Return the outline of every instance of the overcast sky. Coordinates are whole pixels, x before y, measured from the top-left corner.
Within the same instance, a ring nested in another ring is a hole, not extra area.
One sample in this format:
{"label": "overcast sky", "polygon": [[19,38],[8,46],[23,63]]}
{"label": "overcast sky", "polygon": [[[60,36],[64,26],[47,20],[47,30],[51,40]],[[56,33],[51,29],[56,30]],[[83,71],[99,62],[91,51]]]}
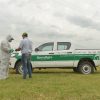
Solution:
{"label": "overcast sky", "polygon": [[12,34],[15,40],[11,43],[15,46],[18,46],[19,42],[20,42],[22,33],[24,32],[28,32],[29,34],[29,36],[32,40],[34,44],[49,41],[71,41],[76,47],[74,48],[90,48],[94,49],[99,48],[100,50],[100,0],[0,0],[0,40],[1,40],[7,36],[7,34]]}

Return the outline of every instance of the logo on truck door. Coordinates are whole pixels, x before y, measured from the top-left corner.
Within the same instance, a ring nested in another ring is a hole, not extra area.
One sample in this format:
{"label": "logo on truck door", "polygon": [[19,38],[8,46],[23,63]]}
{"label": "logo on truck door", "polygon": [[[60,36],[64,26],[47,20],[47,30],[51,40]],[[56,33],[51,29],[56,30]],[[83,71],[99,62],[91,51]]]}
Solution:
{"label": "logo on truck door", "polygon": [[52,56],[37,56],[37,60],[51,60],[52,58]]}

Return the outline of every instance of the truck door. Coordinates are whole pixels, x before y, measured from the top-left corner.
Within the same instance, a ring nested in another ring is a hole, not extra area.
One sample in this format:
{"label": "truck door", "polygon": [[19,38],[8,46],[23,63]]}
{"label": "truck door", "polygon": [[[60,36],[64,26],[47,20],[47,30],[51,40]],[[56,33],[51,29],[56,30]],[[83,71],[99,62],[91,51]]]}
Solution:
{"label": "truck door", "polygon": [[70,49],[71,45],[71,43],[69,42],[57,42],[57,47],[56,45],[57,48],[55,54],[56,59],[57,57],[56,62],[56,67],[72,67],[73,66],[74,58],[74,54],[73,53],[74,51]]}
{"label": "truck door", "polygon": [[35,51],[32,56],[32,63],[33,67],[53,67],[54,65],[53,61],[54,51],[53,52],[54,48],[54,42],[47,42],[49,43],[45,43],[39,46],[39,47],[35,49]]}

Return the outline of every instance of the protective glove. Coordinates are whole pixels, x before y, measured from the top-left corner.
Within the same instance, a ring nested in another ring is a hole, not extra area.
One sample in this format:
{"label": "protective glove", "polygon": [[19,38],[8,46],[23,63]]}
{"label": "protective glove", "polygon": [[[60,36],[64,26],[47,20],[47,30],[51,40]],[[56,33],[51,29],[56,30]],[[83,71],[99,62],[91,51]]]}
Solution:
{"label": "protective glove", "polygon": [[15,50],[11,49],[10,48],[9,53],[11,53]]}

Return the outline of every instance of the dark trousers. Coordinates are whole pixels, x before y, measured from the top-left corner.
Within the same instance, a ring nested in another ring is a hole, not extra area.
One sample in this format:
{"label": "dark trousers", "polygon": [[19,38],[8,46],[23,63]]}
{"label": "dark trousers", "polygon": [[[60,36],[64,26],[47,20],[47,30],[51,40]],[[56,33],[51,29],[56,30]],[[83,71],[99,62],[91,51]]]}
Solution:
{"label": "dark trousers", "polygon": [[28,74],[29,74],[29,78],[33,77],[32,76],[32,72],[31,63],[31,54],[22,54],[22,60],[23,72],[23,78],[25,79],[27,75]]}

